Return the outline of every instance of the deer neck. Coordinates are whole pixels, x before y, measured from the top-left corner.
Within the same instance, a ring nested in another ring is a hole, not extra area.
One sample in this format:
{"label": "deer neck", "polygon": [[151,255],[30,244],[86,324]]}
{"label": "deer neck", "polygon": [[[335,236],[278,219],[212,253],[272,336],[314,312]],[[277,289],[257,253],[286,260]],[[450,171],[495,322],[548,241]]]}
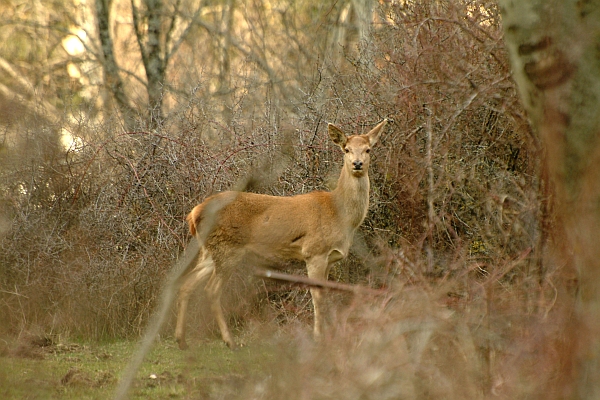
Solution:
{"label": "deer neck", "polygon": [[332,196],[344,223],[347,228],[354,230],[360,225],[366,216],[369,205],[369,193],[370,185],[367,170],[361,177],[353,176],[352,172],[348,171],[348,168],[344,167],[338,180],[337,187],[332,191]]}

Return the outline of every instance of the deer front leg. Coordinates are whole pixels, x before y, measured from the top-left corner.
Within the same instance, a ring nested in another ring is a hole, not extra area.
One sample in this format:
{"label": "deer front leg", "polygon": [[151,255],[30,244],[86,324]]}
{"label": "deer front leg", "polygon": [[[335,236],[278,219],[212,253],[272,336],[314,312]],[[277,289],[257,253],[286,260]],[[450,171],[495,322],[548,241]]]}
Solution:
{"label": "deer front leg", "polygon": [[[313,333],[315,338],[321,338],[324,322],[324,311],[325,313],[324,304],[324,295],[322,289],[312,288],[310,289],[314,310],[314,329]],[[309,278],[321,280],[327,280],[328,270],[328,261],[327,257],[314,257],[307,261],[307,270]]]}
{"label": "deer front leg", "polygon": [[184,281],[179,291],[177,320],[175,334],[175,338],[181,350],[184,350],[188,348],[185,337],[185,328],[187,309],[190,296],[197,286],[206,280],[214,270],[214,262],[210,256],[205,257],[200,259],[197,266],[184,278]]}

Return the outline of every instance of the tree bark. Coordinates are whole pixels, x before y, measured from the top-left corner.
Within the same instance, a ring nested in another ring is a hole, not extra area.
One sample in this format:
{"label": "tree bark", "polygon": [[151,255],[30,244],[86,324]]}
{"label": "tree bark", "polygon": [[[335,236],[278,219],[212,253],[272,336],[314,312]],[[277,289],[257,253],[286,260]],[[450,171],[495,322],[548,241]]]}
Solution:
{"label": "tree bark", "polygon": [[[140,13],[136,6],[134,1],[132,0],[131,3],[135,32],[139,46],[143,64],[145,69],[148,100],[148,110],[150,121],[150,127],[154,128],[159,125],[163,118],[163,114],[162,110],[164,89],[168,59],[168,41],[162,38],[165,34],[163,27],[164,7],[162,0],[144,0],[145,18],[141,18]],[[169,25],[173,28],[175,16],[173,14]]]}
{"label": "tree bark", "polygon": [[114,47],[110,32],[110,18],[111,0],[95,0],[95,5],[97,28],[101,47],[102,67],[104,78],[104,86],[113,96],[124,121],[125,129],[132,130],[134,126],[134,122],[135,110],[130,106],[128,97],[125,93],[122,80],[119,74],[119,68],[115,58]]}
{"label": "tree bark", "polygon": [[600,245],[597,234],[600,224],[600,0],[500,0],[505,36],[514,74],[522,100],[528,112],[533,127],[547,151],[546,167],[555,190],[556,201],[555,206],[557,225],[553,235],[556,246],[563,259],[575,267],[578,275],[578,288],[575,318],[568,330],[573,352],[564,356],[563,375],[567,377],[553,394],[558,398],[576,398],[587,399],[600,398]]}
{"label": "tree bark", "polygon": [[231,62],[230,57],[232,32],[234,28],[233,24],[233,20],[235,8],[235,0],[228,0],[223,5],[221,21],[221,35],[217,38],[219,45],[218,51],[219,53],[219,64],[218,85],[217,94],[223,97],[223,106],[222,111],[223,119],[226,125],[230,125],[233,118],[233,97],[231,91]]}

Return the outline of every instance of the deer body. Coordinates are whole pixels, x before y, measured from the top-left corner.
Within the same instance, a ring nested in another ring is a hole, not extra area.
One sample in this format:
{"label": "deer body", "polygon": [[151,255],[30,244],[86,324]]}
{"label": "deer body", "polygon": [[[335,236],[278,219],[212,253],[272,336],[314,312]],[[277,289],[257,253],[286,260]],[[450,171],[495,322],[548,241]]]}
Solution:
{"label": "deer body", "polygon": [[[191,233],[195,235],[200,245],[199,263],[185,275],[180,289],[178,317],[175,335],[181,349],[186,348],[185,337],[185,317],[188,301],[192,291],[201,283],[207,281],[206,290],[223,338],[230,348],[236,348],[228,329],[220,304],[221,287],[232,272],[251,265],[276,265],[289,260],[305,261],[309,278],[327,279],[331,265],[347,256],[355,232],[366,216],[369,204],[369,181],[368,172],[370,147],[375,144],[387,121],[386,119],[366,135],[355,135],[347,137],[334,125],[329,124],[329,132],[333,141],[345,150],[344,163],[336,189],[330,192],[318,191],[294,196],[284,197],[242,192],[223,192],[209,197],[191,211],[187,218]],[[319,337],[322,327],[322,292],[318,289],[311,289],[315,313],[314,334]]]}

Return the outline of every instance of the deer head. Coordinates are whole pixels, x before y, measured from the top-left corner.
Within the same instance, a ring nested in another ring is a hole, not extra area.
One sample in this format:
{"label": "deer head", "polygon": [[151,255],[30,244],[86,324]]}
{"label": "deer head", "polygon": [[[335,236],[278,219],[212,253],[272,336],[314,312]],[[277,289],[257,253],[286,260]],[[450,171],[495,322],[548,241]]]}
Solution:
{"label": "deer head", "polygon": [[346,136],[341,129],[330,123],[328,127],[329,134],[331,138],[344,152],[344,167],[353,177],[362,177],[368,171],[370,159],[370,154],[371,147],[377,143],[380,133],[387,123],[387,118],[366,134]]}

